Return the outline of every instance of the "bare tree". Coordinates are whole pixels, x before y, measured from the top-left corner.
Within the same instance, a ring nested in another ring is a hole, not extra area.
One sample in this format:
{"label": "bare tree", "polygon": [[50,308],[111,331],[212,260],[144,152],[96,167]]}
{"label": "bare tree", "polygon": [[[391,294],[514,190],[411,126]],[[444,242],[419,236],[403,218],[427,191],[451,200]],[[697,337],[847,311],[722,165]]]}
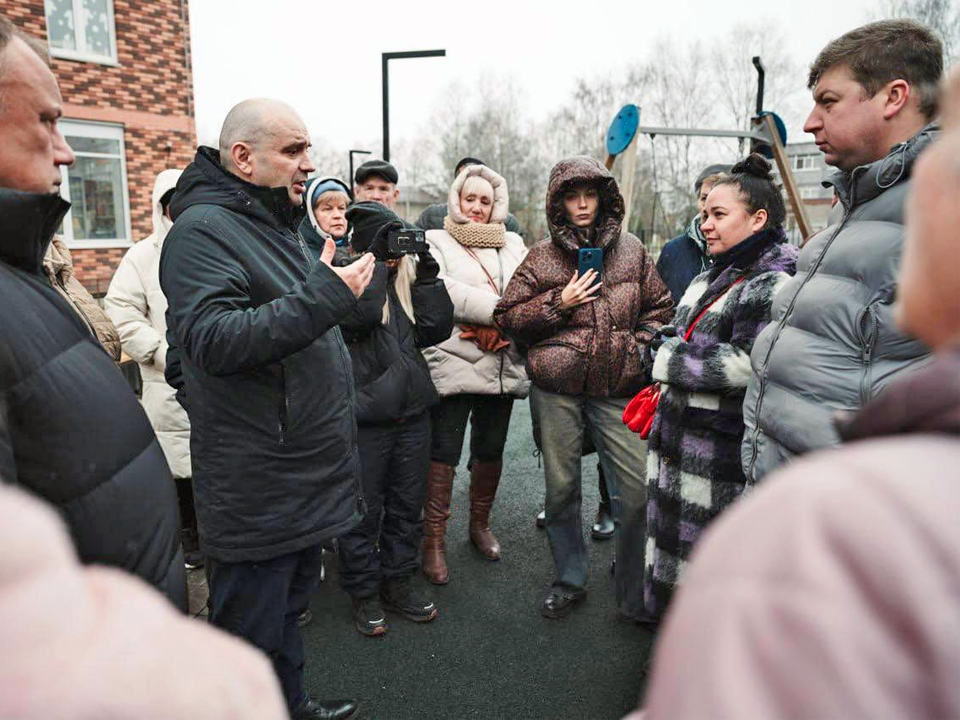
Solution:
{"label": "bare tree", "polygon": [[542,199],[541,187],[545,182],[545,173],[536,127],[524,119],[521,107],[521,90],[513,78],[486,74],[480,80],[477,93],[470,94],[460,85],[451,86],[440,105],[435,109],[432,132],[445,176],[443,187],[449,187],[454,166],[464,156],[478,157],[505,178],[509,189],[511,210],[526,229],[528,241],[538,239],[541,231]]}
{"label": "bare tree", "polygon": [[784,53],[783,49],[786,45],[786,34],[768,21],[759,24],[736,26],[723,45],[737,48],[737,53],[717,53],[709,72],[717,84],[716,104],[728,115],[724,118],[730,128],[747,129],[756,109],[757,73],[751,61],[754,56],[761,56],[766,72],[764,95],[764,109],[772,109],[783,115],[787,110],[799,71],[796,63]]}
{"label": "bare tree", "polygon": [[348,182],[348,158],[347,153],[331,146],[320,137],[312,136],[313,144],[308,153],[317,169],[314,175],[319,177],[336,176]]}
{"label": "bare tree", "polygon": [[957,53],[960,49],[960,8],[955,0],[884,0],[882,16],[889,17],[911,18],[923,24],[938,34],[944,45],[945,64],[951,65],[958,61]]}

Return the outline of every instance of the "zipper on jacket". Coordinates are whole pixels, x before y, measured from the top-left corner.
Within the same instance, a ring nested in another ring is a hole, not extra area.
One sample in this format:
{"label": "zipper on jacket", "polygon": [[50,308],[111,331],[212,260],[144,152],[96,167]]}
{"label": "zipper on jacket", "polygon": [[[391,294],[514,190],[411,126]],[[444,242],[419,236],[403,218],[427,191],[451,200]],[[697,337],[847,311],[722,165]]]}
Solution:
{"label": "zipper on jacket", "polygon": [[506,350],[505,348],[499,352],[500,357],[499,370],[499,374],[500,394],[503,395],[504,393],[504,383],[503,379],[504,363],[504,355]]}
{"label": "zipper on jacket", "polygon": [[280,367],[280,375],[281,389],[283,397],[279,410],[279,444],[284,446],[287,425],[288,409],[288,401],[286,392],[285,375],[285,369],[281,362]]}
{"label": "zipper on jacket", "polygon": [[314,264],[311,259],[306,248],[305,242],[299,230],[295,233],[297,242],[304,257],[307,263],[308,271],[314,266]]}
{"label": "zipper on jacket", "polygon": [[[352,446],[358,449],[358,429],[356,415],[356,391],[351,371],[348,384],[348,394],[352,431]],[[367,511],[367,506],[361,480],[359,467],[354,477],[354,483],[356,494],[356,507],[359,514],[365,515]],[[337,325],[334,329],[338,336],[338,347],[341,363],[341,368],[346,376],[347,355],[341,330]]]}
{"label": "zipper on jacket", "polygon": [[861,406],[865,406],[872,399],[872,363],[874,347],[877,339],[877,328],[876,303],[871,303],[866,308],[858,323],[858,331],[860,332],[862,345],[861,360],[864,366],[861,378],[860,392]]}
{"label": "zipper on jacket", "polygon": [[[758,443],[760,431],[760,418],[770,357],[788,320],[791,315],[800,294],[819,268],[832,244],[845,227],[852,214],[852,208],[844,207],[844,214],[835,232],[825,244],[820,254],[809,270],[806,276],[793,296],[777,326],[763,362],[763,371],[760,375],[758,393],[755,409],[755,427],[752,433],[751,442],[751,456],[748,466],[743,467],[748,484],[753,484],[753,472],[758,453]],[[851,177],[850,196],[851,200],[855,195],[855,187],[859,168],[855,168]]]}

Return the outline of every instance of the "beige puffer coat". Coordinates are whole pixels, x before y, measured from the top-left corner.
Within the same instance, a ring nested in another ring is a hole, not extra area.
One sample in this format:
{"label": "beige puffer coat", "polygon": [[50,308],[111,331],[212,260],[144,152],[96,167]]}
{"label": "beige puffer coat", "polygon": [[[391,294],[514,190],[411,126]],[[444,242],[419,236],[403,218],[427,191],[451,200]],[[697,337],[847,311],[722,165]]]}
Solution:
{"label": "beige puffer coat", "polygon": [[[423,350],[434,384],[442,397],[460,394],[505,394],[520,398],[527,397],[530,383],[525,370],[523,358],[514,343],[501,352],[484,352],[471,340],[460,339],[461,324],[489,326],[493,324],[493,311],[512,275],[526,255],[527,250],[519,234],[505,232],[505,246],[498,248],[470,247],[476,258],[446,230],[431,230],[426,233],[431,253],[440,266],[440,276],[454,305],[454,327],[449,339],[440,344]],[[470,175],[480,175],[489,181],[494,189],[494,203],[490,223],[503,223],[508,207],[508,190],[503,178],[485,166],[473,165],[464,170],[453,183],[448,200],[448,216],[457,223],[467,222],[459,208],[459,192]],[[487,272],[501,292],[495,293],[487,277]]]}
{"label": "beige puffer coat", "polygon": [[106,311],[118,329],[123,350],[139,364],[143,382],[142,403],[175,478],[192,477],[189,446],[190,428],[186,413],[176,400],[174,389],[167,384],[164,375],[167,348],[165,315],[167,303],[159,284],[159,259],[163,241],[172,222],[163,215],[160,199],[165,193],[176,186],[181,170],[165,170],[158,175],[153,192],[153,233],[136,244],[126,253],[113,278],[105,299]]}
{"label": "beige puffer coat", "polygon": [[121,343],[117,329],[101,307],[74,275],[71,253],[60,236],[54,236],[45,253],[43,260],[43,268],[52,285],[68,302],[77,314],[82,319],[115,362],[119,362],[121,355]]}

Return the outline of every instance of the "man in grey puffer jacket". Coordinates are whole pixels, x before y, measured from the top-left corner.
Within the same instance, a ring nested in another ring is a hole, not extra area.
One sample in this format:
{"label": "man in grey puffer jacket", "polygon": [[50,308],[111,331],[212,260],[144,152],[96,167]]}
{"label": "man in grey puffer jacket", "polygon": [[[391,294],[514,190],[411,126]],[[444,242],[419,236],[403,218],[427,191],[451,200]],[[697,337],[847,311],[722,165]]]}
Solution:
{"label": "man in grey puffer jacket", "polygon": [[745,431],[741,455],[748,483],[754,483],[791,457],[839,443],[831,418],[837,410],[857,410],[900,374],[916,368],[930,357],[928,348],[902,334],[891,320],[904,233],[903,209],[913,163],[939,132],[936,123],[938,88],[943,66],[942,44],[928,29],[910,20],[885,20],[858,28],[827,44],[814,62],[808,80],[816,104],[805,124],[829,164],[840,170],[828,180],[840,199],[831,225],[809,239],[800,256],[796,275],[774,300],[773,321],[757,339],[751,356],[753,372],[744,403]]}

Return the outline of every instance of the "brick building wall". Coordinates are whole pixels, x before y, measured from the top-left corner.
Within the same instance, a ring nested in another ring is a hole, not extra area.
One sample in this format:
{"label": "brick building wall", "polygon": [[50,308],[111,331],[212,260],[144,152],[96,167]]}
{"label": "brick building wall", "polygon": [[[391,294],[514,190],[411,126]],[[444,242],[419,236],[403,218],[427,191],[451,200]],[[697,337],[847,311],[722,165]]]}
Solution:
{"label": "brick building wall", "polygon": [[[116,53],[116,65],[53,57],[52,64],[64,101],[64,120],[109,123],[123,128],[131,237],[125,242],[91,241],[70,246],[78,279],[95,295],[103,294],[130,241],[138,241],[152,232],[151,195],[156,174],[169,167],[184,167],[192,158],[197,144],[193,110],[192,72],[189,57],[188,0],[113,0]],[[48,33],[44,0],[0,0],[0,12],[27,33],[47,41]]]}

